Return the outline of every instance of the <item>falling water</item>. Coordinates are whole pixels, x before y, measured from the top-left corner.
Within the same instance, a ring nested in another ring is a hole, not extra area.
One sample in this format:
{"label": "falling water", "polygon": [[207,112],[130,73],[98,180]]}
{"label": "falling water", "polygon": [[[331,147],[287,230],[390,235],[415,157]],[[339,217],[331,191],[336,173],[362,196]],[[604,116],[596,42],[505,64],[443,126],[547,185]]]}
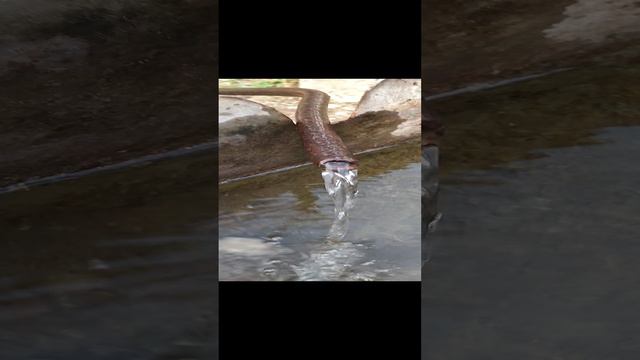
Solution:
{"label": "falling water", "polygon": [[363,255],[357,244],[341,241],[347,236],[349,221],[349,212],[353,207],[358,185],[357,169],[347,162],[337,162],[325,162],[322,174],[326,190],[334,203],[334,220],[325,241],[319,244],[318,248],[310,252],[300,264],[291,266],[300,281],[323,280],[335,280],[339,279],[346,280],[352,277],[349,272],[353,262],[359,260]]}
{"label": "falling water", "polygon": [[337,162],[328,162],[324,164],[324,169],[322,172],[326,191],[332,199],[334,203],[334,220],[327,237],[328,240],[340,240],[344,239],[348,231],[349,217],[349,211],[353,208],[358,185],[357,169],[347,162]]}

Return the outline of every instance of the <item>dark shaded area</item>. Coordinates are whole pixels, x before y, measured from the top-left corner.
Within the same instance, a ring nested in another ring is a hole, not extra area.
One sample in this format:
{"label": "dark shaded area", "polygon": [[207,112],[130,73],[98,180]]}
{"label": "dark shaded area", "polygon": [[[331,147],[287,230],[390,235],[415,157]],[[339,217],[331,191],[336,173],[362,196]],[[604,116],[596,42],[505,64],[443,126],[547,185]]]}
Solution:
{"label": "dark shaded area", "polygon": [[444,121],[447,133],[441,140],[441,180],[439,210],[444,214],[436,231],[426,238],[432,247],[431,259],[423,269],[422,313],[422,359],[580,359],[632,359],[640,356],[638,322],[640,318],[637,274],[639,194],[637,188],[640,117],[639,34],[632,25],[639,20],[636,2],[584,0],[554,2],[545,0],[522,2],[496,0],[473,3],[430,0],[423,2],[423,72],[426,78],[425,93],[430,95],[488,81],[500,80],[567,67],[572,69],[531,80],[429,101],[426,106]]}
{"label": "dark shaded area", "polygon": [[[150,163],[144,161],[124,171],[112,171],[0,195],[0,359],[217,359],[217,282],[216,163],[216,153],[202,153]],[[29,179],[92,168],[214,140],[217,136],[215,84],[217,73],[217,0],[160,0],[88,2],[71,0],[48,2],[25,0],[0,3],[0,187]]]}
{"label": "dark shaded area", "polygon": [[[221,321],[226,324],[226,332],[221,333],[221,358],[251,358],[265,356],[272,358],[299,358],[309,351],[322,358],[394,358],[413,359],[418,357],[420,352],[418,295],[420,290],[420,282],[360,282],[356,283],[334,282],[221,282],[220,306],[230,310],[221,314]],[[287,340],[302,347],[284,346],[273,346],[283,342],[283,331],[273,331],[281,322],[283,317],[287,319]],[[339,298],[352,300],[352,305],[332,306]],[[257,293],[271,294],[258,299],[250,295]],[[252,339],[252,346],[246,346],[247,337]],[[242,325],[247,323],[256,324],[249,329]],[[326,336],[331,336],[331,344],[327,344]],[[393,329],[393,331],[384,331],[380,329]],[[387,309],[381,309],[381,303]],[[318,326],[309,326],[310,322]]]}
{"label": "dark shaded area", "polygon": [[[556,41],[547,37],[545,31],[566,18],[566,8],[578,2],[573,0],[536,0],[523,2],[507,0],[491,0],[471,3],[463,0],[444,1],[436,0],[424,0],[422,8],[422,73],[426,80],[423,86],[424,93],[428,95],[458,88],[474,83],[504,79],[523,74],[542,72],[559,68],[595,64],[633,64],[639,61],[637,34],[614,34],[599,42],[580,41]],[[576,32],[585,32],[602,23],[615,23],[615,13],[619,17],[634,9],[628,8],[609,14],[606,7],[598,6],[606,1],[583,1],[586,9],[590,2],[595,17],[586,29],[576,28]]]}
{"label": "dark shaded area", "polygon": [[439,206],[444,215],[436,232],[431,234],[434,247],[431,261],[423,271],[422,335],[424,359],[554,359],[633,359],[640,353],[636,340],[639,335],[638,257],[640,252],[637,240],[640,196],[637,190],[638,167],[631,165],[638,162],[640,127],[602,129],[596,138],[601,144],[544,150],[546,157],[534,160],[513,162],[491,170],[457,172],[443,178]]}
{"label": "dark shaded area", "polygon": [[[286,1],[278,2],[257,2],[247,3],[239,1],[221,2],[220,12],[226,15],[220,19],[222,32],[220,42],[222,56],[220,66],[221,78],[359,78],[363,79],[386,78],[418,78],[420,73],[420,0],[407,0],[398,6],[362,0],[343,1],[339,0],[326,0],[311,8],[307,3]],[[293,51],[288,51],[282,43],[283,35],[287,45],[291,44]],[[237,41],[246,38],[249,42]]]}
{"label": "dark shaded area", "polygon": [[640,100],[640,68],[636,66],[592,66],[500,88],[493,90],[429,102],[428,106],[446,121],[446,135],[442,140],[441,164],[445,175],[453,171],[471,169],[484,169],[513,161],[540,157],[541,149],[556,148],[597,143],[592,136],[604,127],[640,125],[640,109],[637,105]]}
{"label": "dark shaded area", "polygon": [[104,8],[72,3],[29,16],[19,13],[24,18],[2,26],[9,32],[0,41],[0,51],[14,55],[0,56],[0,133],[0,185],[12,184],[31,177],[37,177],[89,168],[215,139],[216,135],[215,117],[216,112],[215,87],[217,72],[217,1],[156,0],[137,2],[124,2],[118,7],[106,2]]}
{"label": "dark shaded area", "polygon": [[131,359],[217,358],[217,226],[215,210],[217,191],[211,180],[215,175],[213,154],[169,160],[116,173],[98,175],[2,195],[0,206],[0,227],[3,231],[0,259],[0,317],[2,345],[0,355],[4,359]]}
{"label": "dark shaded area", "polygon": [[616,66],[604,60],[601,65],[585,65],[576,69],[504,87],[437,100],[426,104],[445,121],[446,134],[442,140],[439,210],[444,214],[438,229],[427,238],[433,245],[431,261],[423,269],[422,335],[424,359],[547,359],[625,359],[637,357],[640,350],[632,340],[639,336],[638,327],[637,259],[638,210],[637,172],[640,117],[639,67],[622,62]]}

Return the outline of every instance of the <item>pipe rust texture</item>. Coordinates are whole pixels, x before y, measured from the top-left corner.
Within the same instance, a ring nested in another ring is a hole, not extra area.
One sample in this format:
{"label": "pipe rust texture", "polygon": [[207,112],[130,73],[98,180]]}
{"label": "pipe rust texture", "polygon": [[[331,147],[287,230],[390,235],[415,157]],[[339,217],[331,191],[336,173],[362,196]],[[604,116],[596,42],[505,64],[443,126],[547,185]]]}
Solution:
{"label": "pipe rust texture", "polygon": [[272,96],[302,97],[296,111],[296,127],[303,141],[304,146],[312,161],[317,167],[331,161],[345,162],[357,167],[357,161],[341,139],[332,128],[329,120],[327,111],[330,98],[326,93],[317,90],[297,88],[219,88],[219,95]]}

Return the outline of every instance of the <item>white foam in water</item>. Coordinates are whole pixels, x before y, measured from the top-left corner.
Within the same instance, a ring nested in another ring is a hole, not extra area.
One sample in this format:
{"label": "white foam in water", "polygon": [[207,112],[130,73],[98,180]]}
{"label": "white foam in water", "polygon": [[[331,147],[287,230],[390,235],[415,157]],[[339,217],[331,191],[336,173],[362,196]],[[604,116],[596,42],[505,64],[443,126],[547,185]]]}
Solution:
{"label": "white foam in water", "polygon": [[348,242],[334,242],[328,241],[322,245],[321,249],[310,253],[299,265],[293,265],[292,268],[295,272],[299,281],[319,281],[342,280],[368,280],[353,277],[356,276],[367,277],[360,274],[355,274],[351,272],[352,266],[363,258],[364,254],[355,244]]}
{"label": "white foam in water", "polygon": [[347,236],[349,221],[349,211],[353,208],[357,191],[358,180],[357,175],[357,169],[351,168],[350,164],[345,162],[326,162],[322,172],[325,188],[334,203],[334,220],[325,241],[320,245],[319,249],[309,253],[299,265],[291,265],[300,281],[316,281],[341,279],[346,280],[350,278],[349,274],[354,261],[358,260],[364,255],[353,243],[341,241]]}

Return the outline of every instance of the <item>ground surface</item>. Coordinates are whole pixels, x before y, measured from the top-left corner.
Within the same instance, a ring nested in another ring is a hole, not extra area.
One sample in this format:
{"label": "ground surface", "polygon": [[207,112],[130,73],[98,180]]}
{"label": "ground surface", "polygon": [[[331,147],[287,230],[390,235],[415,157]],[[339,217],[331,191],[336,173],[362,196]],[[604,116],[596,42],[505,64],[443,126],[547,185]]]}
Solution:
{"label": "ground surface", "polygon": [[518,75],[538,72],[570,66],[582,66],[597,63],[630,64],[639,62],[640,12],[637,1],[629,0],[614,1],[598,0],[559,1],[547,0],[538,0],[523,2],[504,0],[489,0],[481,2],[425,0],[423,4],[423,55],[422,64],[425,93],[431,94],[462,87],[471,83],[503,79]]}
{"label": "ground surface", "polygon": [[36,176],[43,176],[89,168],[215,139],[215,81],[217,74],[217,2],[198,0],[162,0],[153,2],[111,1],[98,4],[73,1],[53,3],[6,1],[0,4],[3,34],[0,38],[0,133],[0,186],[14,183]]}

